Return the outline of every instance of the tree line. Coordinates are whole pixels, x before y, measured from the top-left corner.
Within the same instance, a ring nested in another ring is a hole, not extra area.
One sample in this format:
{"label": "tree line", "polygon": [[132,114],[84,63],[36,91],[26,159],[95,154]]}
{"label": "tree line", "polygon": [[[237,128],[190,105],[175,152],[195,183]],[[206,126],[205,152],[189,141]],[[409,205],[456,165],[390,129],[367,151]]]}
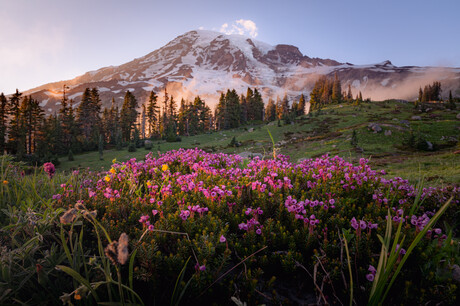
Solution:
{"label": "tree line", "polygon": [[177,141],[182,136],[191,136],[215,130],[232,129],[249,123],[278,120],[284,120],[286,124],[305,112],[305,98],[302,94],[300,99],[291,103],[285,94],[282,100],[278,98],[276,103],[270,98],[266,108],[259,90],[248,88],[246,94],[238,95],[235,89],[222,93],[214,112],[198,95],[192,102],[181,99],[180,104],[165,89],[161,99],[153,90],[146,102],[140,105],[134,94],[126,91],[121,109],[112,97],[111,106],[103,109],[101,99],[97,88],[86,88],[77,107],[73,100],[67,98],[64,93],[58,110],[47,116],[37,100],[30,96],[24,96],[18,90],[8,98],[1,92],[0,97],[0,152],[14,155],[19,160],[24,160],[33,164],[52,160],[57,161],[57,156],[68,155],[71,160],[75,153],[98,150],[102,151],[104,147],[115,147],[119,149],[125,146],[134,146],[146,139],[161,139],[169,141]]}

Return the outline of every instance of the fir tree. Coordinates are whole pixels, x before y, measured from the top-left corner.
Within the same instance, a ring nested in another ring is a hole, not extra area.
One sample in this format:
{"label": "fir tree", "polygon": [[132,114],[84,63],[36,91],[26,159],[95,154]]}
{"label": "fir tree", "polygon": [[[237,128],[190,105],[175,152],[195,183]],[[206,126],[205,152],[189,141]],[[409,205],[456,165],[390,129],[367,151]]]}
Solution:
{"label": "fir tree", "polygon": [[225,125],[226,123],[225,129],[235,128],[239,126],[240,118],[240,104],[239,97],[234,88],[232,91],[228,90],[226,96],[225,95],[227,112],[226,111],[227,118],[225,118]]}
{"label": "fir tree", "polygon": [[169,97],[166,87],[165,87],[164,91],[163,110],[163,111],[160,117],[159,132],[159,133],[163,138],[165,135],[168,124],[168,116],[169,110],[168,112]]}
{"label": "fir tree", "polygon": [[255,108],[254,93],[250,87],[249,89],[248,87],[246,96],[247,110],[247,121],[254,121],[255,119],[255,112],[256,112]]}
{"label": "fir tree", "polygon": [[224,129],[226,114],[226,99],[224,93],[221,93],[218,104],[217,104],[215,112],[216,125],[216,129],[219,130],[220,130]]}
{"label": "fir tree", "polygon": [[253,113],[254,118],[253,120],[261,121],[263,120],[264,112],[264,103],[261,95],[257,89],[254,89],[253,104],[253,109],[254,115]]}
{"label": "fir tree", "polygon": [[176,104],[174,99],[172,95],[171,94],[167,108],[166,121],[165,119],[166,129],[166,138],[170,141],[175,141],[177,133],[177,129],[176,108]]}
{"label": "fir tree", "polygon": [[142,104],[141,120],[140,127],[141,138],[144,139],[146,138],[146,108],[145,104]]}
{"label": "fir tree", "polygon": [[281,119],[283,114],[283,110],[282,103],[279,97],[280,96],[277,96],[276,107],[276,117],[279,121]]}
{"label": "fir tree", "polygon": [[0,95],[0,155],[4,154],[6,150],[6,135],[8,128],[8,101],[3,92]]}
{"label": "fir tree", "polygon": [[305,107],[306,103],[305,98],[303,94],[301,94],[298,105],[297,110],[297,114],[300,115],[304,115],[305,113]]}
{"label": "fir tree", "polygon": [[178,114],[178,134],[181,135],[189,135],[188,132],[188,124],[187,119],[188,106],[184,99],[182,98],[181,100],[179,109]]}
{"label": "fir tree", "polygon": [[82,140],[86,149],[87,149],[90,137],[91,137],[93,128],[92,124],[92,120],[90,119],[92,116],[91,112],[93,111],[91,104],[92,104],[91,97],[91,92],[89,88],[86,88],[82,95],[81,101],[78,107],[77,112],[77,123],[81,132]]}
{"label": "fir tree", "polygon": [[265,121],[270,122],[276,120],[276,106],[273,100],[273,99],[270,98],[268,101],[267,107],[265,109]]}
{"label": "fir tree", "polygon": [[34,153],[36,149],[37,135],[39,132],[43,116],[43,111],[39,105],[38,101],[33,99],[30,95],[29,97],[25,96],[23,100],[21,106],[21,128],[23,137],[21,142],[24,142],[25,153],[30,155]]}
{"label": "fir tree", "polygon": [[20,97],[23,95],[16,88],[16,92],[10,97],[8,112],[10,119],[8,131],[8,142],[7,147],[10,154],[14,155],[18,152],[18,147],[22,145],[19,143],[20,133]]}
{"label": "fir tree", "polygon": [[153,90],[150,94],[147,107],[147,112],[148,130],[148,134],[151,139],[153,135],[158,135],[159,118],[159,107],[157,101],[157,96],[156,94]]}
{"label": "fir tree", "polygon": [[338,78],[337,73],[335,73],[334,81],[332,87],[332,96],[331,96],[333,104],[334,103],[340,103],[342,100],[341,91],[342,93],[341,83],[339,79]]}
{"label": "fir tree", "polygon": [[348,102],[351,102],[353,99],[353,97],[351,89],[351,85],[349,83],[348,88],[347,98]]}
{"label": "fir tree", "polygon": [[241,111],[240,123],[243,125],[247,124],[248,118],[248,105],[246,99],[246,97],[242,94],[240,97],[240,113]]}
{"label": "fir tree", "polygon": [[289,123],[285,121],[289,121],[289,116],[290,110],[289,101],[287,95],[288,94],[285,94],[283,99],[281,103],[282,103],[282,115],[281,119],[282,119],[287,123]]}
{"label": "fir tree", "polygon": [[138,105],[135,96],[128,90],[125,95],[120,117],[120,123],[122,134],[122,139],[127,142],[129,142],[131,138],[131,135],[135,127],[135,123],[138,115],[137,109]]}

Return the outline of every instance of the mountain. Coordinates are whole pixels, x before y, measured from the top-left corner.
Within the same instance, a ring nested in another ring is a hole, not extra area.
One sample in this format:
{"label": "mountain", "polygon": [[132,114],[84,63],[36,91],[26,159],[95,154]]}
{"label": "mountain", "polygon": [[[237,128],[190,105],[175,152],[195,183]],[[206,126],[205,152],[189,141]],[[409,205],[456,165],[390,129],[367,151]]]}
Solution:
{"label": "mountain", "polygon": [[[227,35],[217,32],[201,30],[194,30],[179,36],[163,47],[123,65],[106,67],[86,73],[71,80],[50,83],[24,92],[42,101],[41,105],[48,112],[54,112],[59,106],[64,84],[70,87],[67,91],[68,97],[74,100],[74,108],[78,105],[85,87],[98,87],[104,106],[109,106],[112,96],[121,107],[125,92],[130,89],[141,103],[146,101],[150,91],[161,92],[164,88],[178,100],[182,98],[191,100],[198,94],[212,107],[216,104],[221,92],[234,88],[240,93],[245,93],[248,87],[258,88],[264,98],[288,95],[291,99],[309,93],[319,75],[339,76],[344,91],[350,83],[354,96],[361,90],[364,98],[383,99],[389,98],[408,99],[416,98],[419,88],[436,81],[441,81],[444,94],[450,89],[460,94],[460,68],[416,67],[412,66],[396,67],[389,61],[368,65],[355,65],[348,63],[342,63],[329,59],[311,58],[302,54],[296,46],[282,44],[274,46],[239,35]],[[160,100],[164,94],[159,93]]]}

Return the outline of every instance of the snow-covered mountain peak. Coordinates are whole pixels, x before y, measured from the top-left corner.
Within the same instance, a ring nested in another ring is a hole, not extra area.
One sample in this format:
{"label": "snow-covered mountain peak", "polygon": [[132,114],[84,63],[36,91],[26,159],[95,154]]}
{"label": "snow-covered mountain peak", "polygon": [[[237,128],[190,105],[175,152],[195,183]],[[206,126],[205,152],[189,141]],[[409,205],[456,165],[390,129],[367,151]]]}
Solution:
{"label": "snow-covered mountain peak", "polygon": [[355,65],[348,63],[340,63],[331,59],[311,58],[302,54],[296,46],[280,44],[274,46],[242,35],[234,34],[229,35],[209,30],[193,30],[176,37],[164,46],[144,56],[119,66],[110,66],[86,73],[73,79],[44,85],[26,92],[40,100],[48,112],[54,111],[60,98],[59,94],[49,94],[53,92],[60,92],[65,84],[70,87],[68,97],[74,98],[74,106],[78,105],[85,87],[99,87],[102,101],[109,106],[113,97],[120,105],[126,90],[133,92],[141,103],[147,101],[150,91],[161,92],[165,87],[178,101],[182,98],[191,100],[198,94],[212,106],[216,104],[221,93],[229,89],[235,89],[240,93],[245,92],[248,87],[257,88],[265,98],[287,95],[293,99],[303,94],[308,95],[318,77],[322,75],[333,77],[336,73],[345,89],[350,84],[354,95],[360,90],[365,97],[371,97],[375,99],[396,98],[407,99],[418,93],[418,88],[436,80],[443,80],[443,91],[457,90],[460,76],[460,69],[446,68],[442,70],[426,67],[396,67],[388,60],[377,64],[365,65]]}

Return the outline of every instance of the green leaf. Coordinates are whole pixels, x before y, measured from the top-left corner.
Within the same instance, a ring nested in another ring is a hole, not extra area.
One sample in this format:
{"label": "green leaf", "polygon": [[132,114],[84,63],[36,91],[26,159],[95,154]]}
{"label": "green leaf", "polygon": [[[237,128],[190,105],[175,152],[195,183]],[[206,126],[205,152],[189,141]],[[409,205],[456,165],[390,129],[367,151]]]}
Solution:
{"label": "green leaf", "polygon": [[91,292],[96,301],[99,302],[99,298],[96,292],[92,287],[88,280],[87,280],[81,276],[78,272],[69,267],[60,265],[58,265],[55,267],[69,275],[74,279],[89,289]]}

